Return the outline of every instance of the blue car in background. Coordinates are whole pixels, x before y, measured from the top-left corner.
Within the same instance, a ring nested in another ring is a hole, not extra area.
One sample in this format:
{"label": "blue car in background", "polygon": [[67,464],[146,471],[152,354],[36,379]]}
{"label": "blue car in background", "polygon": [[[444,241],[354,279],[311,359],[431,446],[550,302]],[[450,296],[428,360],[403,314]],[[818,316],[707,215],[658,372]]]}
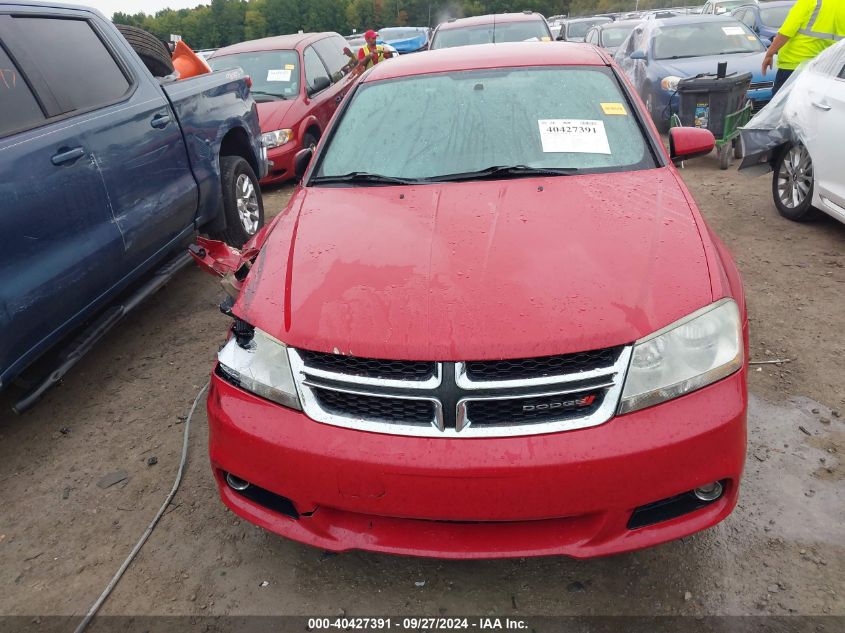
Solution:
{"label": "blue car in background", "polygon": [[429,41],[429,29],[425,27],[389,27],[380,29],[378,33],[379,35],[378,44],[386,44],[392,46],[399,54],[403,54],[415,52],[427,49]]}
{"label": "blue car in background", "polygon": [[692,15],[672,18],[647,20],[636,27],[613,57],[634,85],[659,130],[664,131],[668,128],[670,116],[678,107],[677,85],[680,80],[702,74],[715,74],[719,62],[727,62],[727,74],[752,73],[752,80],[748,98],[752,100],[755,111],[771,100],[775,71],[771,70],[764,76],[761,71],[765,48],[759,37],[744,24],[727,15],[721,16]]}
{"label": "blue car in background", "polygon": [[758,35],[767,44],[774,38],[789,12],[795,4],[795,0],[776,0],[760,4],[752,3],[738,7],[731,12],[732,17],[742,22]]}

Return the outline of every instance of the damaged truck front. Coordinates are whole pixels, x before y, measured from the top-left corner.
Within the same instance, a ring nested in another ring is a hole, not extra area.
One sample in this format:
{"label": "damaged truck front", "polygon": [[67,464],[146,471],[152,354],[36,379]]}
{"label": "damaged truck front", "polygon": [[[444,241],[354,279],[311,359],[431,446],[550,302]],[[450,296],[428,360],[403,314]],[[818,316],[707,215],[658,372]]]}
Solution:
{"label": "damaged truck front", "polygon": [[162,285],[189,260],[185,247],[199,230],[240,247],[263,226],[263,210],[258,181],[267,171],[256,110],[247,79],[240,70],[206,74],[183,80],[154,77],[114,25],[94,10],[19,2],[0,5],[0,231],[3,242],[0,266],[5,281],[0,290],[0,326],[7,334],[0,339],[0,389],[22,379],[22,372],[73,332],[82,332],[57,358],[46,382],[37,376],[25,380],[33,390],[16,408],[25,409],[138,301]]}

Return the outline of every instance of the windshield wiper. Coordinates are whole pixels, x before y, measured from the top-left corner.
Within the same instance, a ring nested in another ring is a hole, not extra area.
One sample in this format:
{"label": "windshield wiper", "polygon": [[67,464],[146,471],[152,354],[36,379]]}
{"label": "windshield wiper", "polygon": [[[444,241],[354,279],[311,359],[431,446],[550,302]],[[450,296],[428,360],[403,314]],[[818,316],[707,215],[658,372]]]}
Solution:
{"label": "windshield wiper", "polygon": [[311,179],[311,184],[327,184],[342,183],[365,184],[412,184],[422,182],[417,179],[406,179],[365,172],[357,171],[341,175],[330,175],[318,176]]}
{"label": "windshield wiper", "polygon": [[[266,97],[270,97],[269,101],[282,100],[286,100],[286,97],[276,94],[260,91],[252,90],[251,93],[253,96],[258,95]],[[258,101],[258,99],[255,100]]]}
{"label": "windshield wiper", "polygon": [[524,165],[514,165],[510,166],[494,166],[475,171],[442,175],[426,179],[426,180],[446,182],[479,180],[488,179],[500,179],[539,176],[563,176],[576,174],[579,170],[575,168],[548,168],[532,167]]}

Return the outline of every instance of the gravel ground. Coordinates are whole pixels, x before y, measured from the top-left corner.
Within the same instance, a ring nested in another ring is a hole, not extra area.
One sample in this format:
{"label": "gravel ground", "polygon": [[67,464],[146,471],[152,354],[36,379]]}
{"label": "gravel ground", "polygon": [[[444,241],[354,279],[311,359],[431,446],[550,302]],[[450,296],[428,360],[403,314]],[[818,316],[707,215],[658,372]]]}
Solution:
{"label": "gravel ground", "polygon": [[[788,363],[751,369],[748,459],[740,504],[729,519],[704,533],[649,550],[593,561],[557,558],[492,561],[448,562],[359,553],[330,556],[263,531],[231,515],[217,498],[206,454],[207,428],[202,407],[194,418],[186,478],[170,509],[103,609],[104,614],[270,615],[275,614],[495,614],[499,615],[624,614],[845,615],[845,507],[842,486],[845,444],[845,343],[845,226],[828,219],[801,226],[779,218],[771,202],[769,178],[751,179],[733,170],[720,172],[712,156],[689,164],[683,173],[709,222],[734,252],[744,277],[751,316],[752,360],[791,359]],[[112,332],[33,410],[19,417],[9,413],[10,394],[0,397],[0,615],[82,615],[115,572],[170,490],[178,462],[185,414],[205,381],[228,322],[216,308],[223,295],[216,281],[194,268],[186,270]],[[265,206],[270,214],[280,211],[291,192],[289,187],[267,191]]]}

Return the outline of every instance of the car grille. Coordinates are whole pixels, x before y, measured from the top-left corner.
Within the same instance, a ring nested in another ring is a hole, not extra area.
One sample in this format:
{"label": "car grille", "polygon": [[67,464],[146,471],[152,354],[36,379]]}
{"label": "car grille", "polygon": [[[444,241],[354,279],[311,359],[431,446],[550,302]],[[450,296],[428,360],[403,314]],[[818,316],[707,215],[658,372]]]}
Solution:
{"label": "car grille", "polygon": [[288,348],[293,374],[305,413],[317,422],[355,429],[389,434],[459,438],[528,435],[584,428],[604,423],[614,415],[618,404],[631,351],[630,345],[576,353],[533,358],[455,362],[443,362],[372,359]]}
{"label": "car grille", "polygon": [[434,377],[435,363],[422,361],[380,360],[301,350],[300,354],[307,365],[314,368],[346,374],[379,379],[394,379],[410,381],[425,380]]}
{"label": "car grille", "polygon": [[753,90],[770,89],[774,87],[774,83],[770,81],[765,81],[763,82],[752,82],[749,87],[749,90]]}
{"label": "car grille", "polygon": [[473,361],[465,363],[466,367],[466,375],[472,380],[480,381],[487,380],[516,380],[558,375],[592,370],[601,367],[605,367],[613,364],[621,351],[621,346],[594,351],[536,358],[494,361]]}
{"label": "car grille", "polygon": [[769,100],[752,100],[752,110],[755,112],[759,111],[769,103]]}

